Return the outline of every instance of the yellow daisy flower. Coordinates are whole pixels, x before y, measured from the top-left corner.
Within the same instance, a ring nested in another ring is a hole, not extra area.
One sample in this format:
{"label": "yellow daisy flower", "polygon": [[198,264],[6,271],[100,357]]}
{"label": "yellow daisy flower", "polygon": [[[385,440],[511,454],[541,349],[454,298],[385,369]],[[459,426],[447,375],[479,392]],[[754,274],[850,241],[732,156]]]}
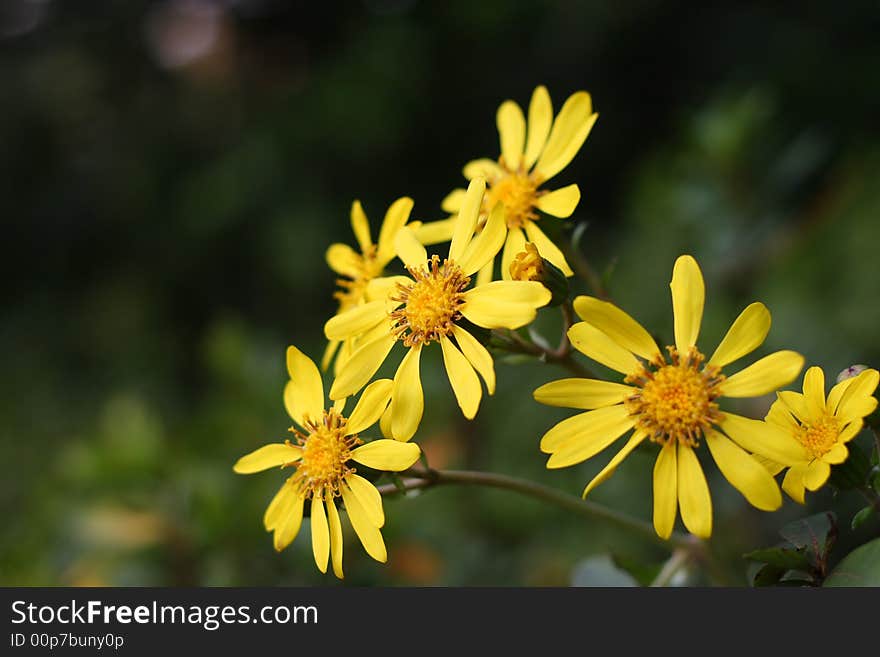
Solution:
{"label": "yellow daisy flower", "polygon": [[[526,240],[534,243],[542,256],[570,277],[572,272],[561,251],[545,234],[538,225],[540,211],[559,218],[567,218],[573,213],[580,199],[580,189],[575,183],[553,191],[542,189],[543,185],[567,166],[578,152],[589,134],[598,116],[592,109],[591,97],[586,91],[579,91],[568,97],[554,121],[552,102],[545,86],[538,86],[533,93],[528,110],[528,122],[519,105],[510,99],[502,103],[497,112],[496,121],[500,139],[501,154],[497,161],[486,158],[470,161],[462,170],[468,181],[483,176],[488,184],[480,218],[485,219],[496,203],[502,202],[506,209],[506,237],[502,255],[501,272],[503,280],[510,280],[510,264],[516,255],[524,250]],[[423,225],[419,233],[420,238],[436,241],[438,233],[445,229],[451,235],[451,221]],[[461,206],[466,191],[457,188],[444,199],[442,206],[445,211],[455,214]],[[492,279],[492,264],[491,260],[480,273],[480,283]]]}
{"label": "yellow daisy flower", "polygon": [[[370,281],[382,275],[387,264],[395,257],[394,240],[396,234],[408,221],[413,205],[412,199],[403,196],[389,206],[381,226],[377,242],[373,243],[367,217],[358,199],[353,202],[350,215],[352,228],[359,246],[360,253],[343,243],[333,243],[326,252],[326,260],[330,268],[342,278],[337,279],[337,284],[341,289],[334,294],[339,303],[337,315],[364,303],[366,288]],[[336,372],[351,354],[354,346],[353,341],[330,340],[322,358],[321,368],[325,371],[342,343],[335,366]]]}
{"label": "yellow daisy flower", "polygon": [[[880,380],[880,373],[875,369],[864,370],[857,376],[843,380],[831,389],[826,400],[824,375],[820,367],[810,367],[804,376],[803,393],[784,391],[777,393],[778,399],[772,406],[766,418],[767,422],[782,429],[789,437],[793,445],[800,449],[800,458],[788,468],[782,486],[791,499],[804,504],[805,489],[815,491],[825,484],[829,477],[832,465],[843,463],[848,457],[847,443],[858,435],[863,427],[863,419],[877,409],[878,401],[873,395]],[[774,475],[783,470],[785,466],[770,462],[768,466]]]}
{"label": "yellow daisy flower", "polygon": [[266,445],[239,459],[234,466],[234,472],[249,474],[275,467],[294,469],[266,509],[263,521],[267,531],[274,531],[274,548],[280,552],[294,540],[301,526],[304,504],[309,500],[313,555],[320,571],[325,573],[330,559],[336,577],[342,578],[342,530],[337,503],[341,498],[350,521],[366,552],[374,559],[384,563],[388,557],[380,529],[385,523],[381,496],[373,484],[356,473],[356,463],[378,470],[395,472],[407,469],[419,459],[420,449],[414,444],[382,439],[365,443],[358,434],[376,423],[387,407],[393,383],[387,379],[378,380],[366,387],[351,414],[344,417],[344,400],[339,400],[328,410],[324,405],[324,391],[320,373],[313,361],[291,345],[287,352],[287,365],[290,378],[284,392],[285,408],[299,428],[290,428],[297,440]]}
{"label": "yellow daisy flower", "polygon": [[446,371],[459,406],[467,419],[475,417],[483,392],[476,372],[483,377],[490,395],[494,393],[495,381],[494,367],[491,355],[460,323],[463,318],[483,328],[517,328],[532,322],[538,308],[549,302],[551,295],[539,282],[497,281],[468,289],[471,276],[496,255],[501,248],[506,230],[502,205],[496,205],[482,231],[474,236],[485,189],[483,178],[471,182],[459,213],[447,258],[442,261],[436,255],[428,258],[426,250],[409,227],[399,231],[396,241],[397,252],[411,275],[374,280],[368,293],[372,301],[330,319],[324,327],[329,340],[344,340],[359,336],[359,346],[340,370],[330,392],[333,399],[349,396],[367,383],[382,364],[395,344],[402,343],[407,352],[396,371],[390,409],[390,434],[398,440],[409,440],[414,434],[422,417],[424,402],[419,370],[422,349],[433,342],[440,343]]}
{"label": "yellow daisy flower", "polygon": [[705,291],[703,278],[697,262],[690,256],[680,256],[675,263],[671,284],[675,345],[667,347],[669,358],[665,357],[650,334],[629,315],[611,303],[583,295],[574,300],[574,308],[583,321],[572,326],[568,333],[573,346],[590,358],[624,375],[624,384],[575,377],[549,383],[535,390],[534,398],[544,404],[587,410],[556,425],[543,436],[539,448],[550,455],[547,468],[560,468],[579,463],[599,453],[632,429],[631,438],[584,490],[584,496],[609,477],[629,453],[646,440],[661,446],[653,472],[653,523],[658,536],[669,538],[679,509],[685,525],[695,536],[708,537],[712,529],[712,508],[709,489],[696,452],[704,439],[723,476],[757,509],[776,510],[782,501],[778,485],[764,466],[750,452],[788,464],[794,463],[802,452],[779,427],[720,410],[718,402],[721,397],[741,398],[765,395],[792,381],[803,368],[803,356],[791,351],[778,351],[727,377],[721,369],[762,345],[771,325],[770,313],[762,303],[752,303],[740,314],[708,361],[696,346],[703,313]]}

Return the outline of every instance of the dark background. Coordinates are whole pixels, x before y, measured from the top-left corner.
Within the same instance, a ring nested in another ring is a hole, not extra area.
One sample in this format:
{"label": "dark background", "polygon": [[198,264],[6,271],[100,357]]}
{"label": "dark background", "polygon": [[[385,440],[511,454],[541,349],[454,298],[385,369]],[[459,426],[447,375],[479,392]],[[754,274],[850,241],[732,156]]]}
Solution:
{"label": "dark background", "polygon": [[[272,473],[240,478],[230,468],[239,455],[284,436],[289,423],[281,403],[285,345],[294,343],[318,360],[323,349],[322,324],[335,308],[324,251],[332,241],[354,242],[347,219],[351,200],[361,198],[375,231],[388,204],[401,195],[415,198],[414,219],[441,219],[440,200],[462,181],[460,166],[473,157],[497,157],[494,111],[508,97],[526,107],[533,87],[546,84],[556,109],[575,90],[589,90],[600,119],[576,160],[556,180],[579,183],[584,197],[571,223],[588,222],[581,248],[608,280],[613,299],[669,342],[671,315],[667,284],[676,255],[694,253],[708,281],[702,347],[709,352],[742,307],[759,298],[771,308],[775,322],[765,349],[796,348],[830,375],[857,361],[877,365],[880,143],[878,139],[880,18],[876,2],[801,2],[785,10],[762,3],[604,2],[414,2],[291,3],[278,1],[77,2],[6,0],[0,9],[0,190],[2,194],[0,375],[0,577],[4,584],[243,585],[331,583],[314,569],[307,530],[279,557],[261,526],[262,511],[283,478]],[[389,565],[374,564],[347,533],[346,582],[358,584],[589,584],[599,555],[610,554],[650,569],[666,555],[644,542],[502,491],[444,488],[411,500],[387,501]],[[536,479],[576,494],[608,457],[549,473],[536,446],[541,433],[570,412],[532,404],[530,390],[564,373],[536,364],[498,364],[499,386],[473,424],[462,421],[439,365],[429,358],[422,369],[430,408],[418,436],[434,466],[488,469]],[[716,517],[714,543],[738,584],[746,583],[743,551],[774,542],[784,520],[834,507],[843,517],[841,543],[855,545],[878,533],[876,519],[851,532],[847,522],[860,500],[822,490],[806,510],[789,501],[774,515],[753,510],[710,468]],[[632,457],[594,499],[646,519],[650,517],[650,450]],[[761,418],[771,399],[738,408]],[[551,232],[566,240],[567,226],[546,219]]]}

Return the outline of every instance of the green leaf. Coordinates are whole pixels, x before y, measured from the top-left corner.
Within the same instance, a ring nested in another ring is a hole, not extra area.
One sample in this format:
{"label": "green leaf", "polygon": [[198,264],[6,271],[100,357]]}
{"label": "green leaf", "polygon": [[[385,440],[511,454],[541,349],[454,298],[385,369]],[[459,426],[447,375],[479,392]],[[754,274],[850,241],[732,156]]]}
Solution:
{"label": "green leaf", "polygon": [[851,528],[854,530],[863,524],[871,515],[873,510],[873,506],[866,506],[853,516],[851,523]]}
{"label": "green leaf", "polygon": [[753,585],[756,587],[762,587],[775,586],[784,575],[787,569],[767,564],[757,572],[753,580]]}
{"label": "green leaf", "polygon": [[837,522],[836,515],[832,512],[828,511],[789,523],[779,531],[782,536],[797,548],[804,548],[808,556],[812,559],[814,564],[822,562],[836,539],[837,533]]}
{"label": "green leaf", "polygon": [[783,547],[775,547],[756,550],[743,555],[746,559],[767,564],[784,570],[796,570],[809,571],[811,566],[810,560],[807,555],[804,548],[799,548],[795,550]]}
{"label": "green leaf", "polygon": [[863,586],[867,587],[880,586],[880,538],[871,541],[854,550],[842,560],[825,580],[824,586],[831,587],[848,587]]}

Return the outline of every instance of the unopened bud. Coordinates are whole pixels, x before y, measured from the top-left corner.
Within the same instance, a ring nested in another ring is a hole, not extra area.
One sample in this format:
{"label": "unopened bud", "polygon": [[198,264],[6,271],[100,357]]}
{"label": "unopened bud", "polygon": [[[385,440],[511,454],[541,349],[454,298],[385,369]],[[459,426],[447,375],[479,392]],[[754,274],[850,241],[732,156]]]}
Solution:
{"label": "unopened bud", "polygon": [[837,379],[838,384],[843,381],[857,376],[868,368],[866,365],[860,364],[855,364],[843,370],[838,374]]}
{"label": "unopened bud", "polygon": [[569,296],[569,289],[568,282],[563,272],[541,256],[537,248],[533,243],[527,242],[523,251],[519,252],[510,263],[509,272],[512,279],[520,281],[537,281],[544,285],[551,293],[552,297],[549,306],[561,305]]}

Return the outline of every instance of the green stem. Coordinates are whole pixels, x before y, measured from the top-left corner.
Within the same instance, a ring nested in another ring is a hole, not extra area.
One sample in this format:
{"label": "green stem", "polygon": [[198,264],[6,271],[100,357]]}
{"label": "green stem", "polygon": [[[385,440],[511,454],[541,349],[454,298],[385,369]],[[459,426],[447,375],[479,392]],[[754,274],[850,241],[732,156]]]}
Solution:
{"label": "green stem", "polygon": [[[693,554],[696,544],[692,537],[675,532],[666,540],[659,537],[651,524],[631,517],[603,506],[534,482],[500,474],[476,471],[436,470],[409,469],[401,474],[405,477],[402,482],[404,490],[425,489],[440,485],[451,484],[475,485],[510,490],[545,502],[639,536],[651,542],[667,548],[681,549]],[[391,495],[401,492],[393,485],[383,485],[377,488],[382,495]]]}
{"label": "green stem", "polygon": [[668,586],[676,574],[685,567],[692,557],[692,551],[680,548],[674,551],[669,559],[664,564],[660,571],[650,585],[652,587],[663,587]]}
{"label": "green stem", "polygon": [[588,259],[579,248],[571,244],[567,241],[563,240],[560,246],[567,261],[577,276],[586,282],[595,296],[604,300],[609,300],[610,296],[602,281],[601,277],[592,266]]}

